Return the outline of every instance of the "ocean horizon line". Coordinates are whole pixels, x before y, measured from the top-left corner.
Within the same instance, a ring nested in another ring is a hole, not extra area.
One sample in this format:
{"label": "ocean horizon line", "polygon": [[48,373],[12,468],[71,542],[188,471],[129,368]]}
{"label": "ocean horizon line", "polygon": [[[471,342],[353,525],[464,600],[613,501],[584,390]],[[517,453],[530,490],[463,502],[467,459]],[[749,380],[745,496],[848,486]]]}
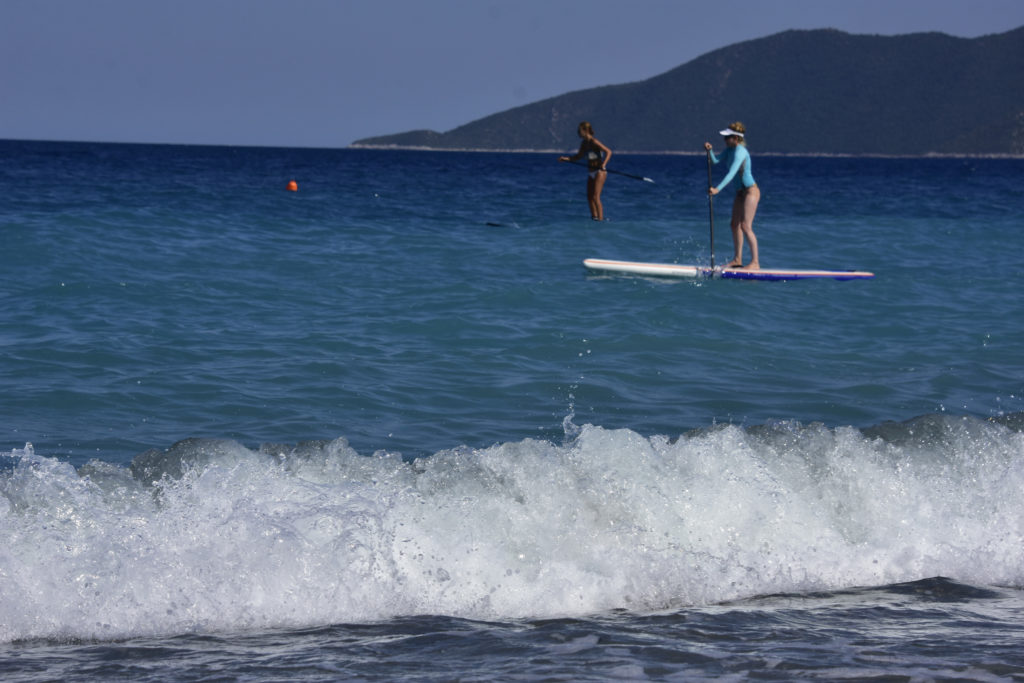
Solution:
{"label": "ocean horizon line", "polygon": [[[567,149],[559,148],[536,149],[524,148],[509,148],[493,149],[396,145],[381,145],[353,144],[338,146],[321,146],[239,143],[210,143],[143,141],[79,140],[28,138],[0,138],[0,143],[30,143],[84,145],[113,145],[136,146],[226,148],[341,151],[350,150],[462,153],[516,154],[564,154]],[[822,158],[862,158],[925,159],[934,158],[963,159],[1024,159],[1024,154],[964,153],[949,153],[931,152],[919,154],[889,154],[870,152],[794,152],[760,151],[755,148],[757,155],[763,157]],[[616,154],[639,156],[690,156],[703,157],[706,153],[702,150],[642,150],[614,149]]]}

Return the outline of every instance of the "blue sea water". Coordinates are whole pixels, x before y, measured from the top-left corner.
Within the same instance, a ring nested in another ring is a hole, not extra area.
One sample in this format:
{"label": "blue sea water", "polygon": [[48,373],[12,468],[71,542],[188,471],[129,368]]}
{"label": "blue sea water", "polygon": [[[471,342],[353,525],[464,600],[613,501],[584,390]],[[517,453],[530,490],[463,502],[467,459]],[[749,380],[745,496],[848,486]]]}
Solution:
{"label": "blue sea water", "polygon": [[[1024,320],[1021,299],[1024,159],[780,158],[753,153],[763,198],[755,224],[764,267],[863,269],[878,275],[869,281],[685,281],[588,274],[580,262],[587,257],[707,264],[711,256],[704,156],[615,154],[619,170],[655,179],[654,184],[610,175],[603,224],[589,220],[582,169],[555,162],[555,155],[111,145],[6,141],[0,145],[0,666],[4,680],[328,680],[842,678],[1021,680],[1024,674]],[[715,256],[720,264],[731,256],[727,199],[715,203]]]}

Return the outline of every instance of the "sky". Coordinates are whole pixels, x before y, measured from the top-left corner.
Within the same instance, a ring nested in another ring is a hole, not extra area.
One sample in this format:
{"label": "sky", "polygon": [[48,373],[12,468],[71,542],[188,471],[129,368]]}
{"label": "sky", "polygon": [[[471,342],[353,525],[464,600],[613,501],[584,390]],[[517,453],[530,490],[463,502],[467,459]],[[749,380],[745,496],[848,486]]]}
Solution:
{"label": "sky", "polygon": [[343,148],[360,138],[426,128],[442,132],[485,116],[571,91],[650,78],[721,47],[791,29],[836,28],[850,33],[891,35],[936,31],[966,38],[1004,32],[1024,25],[1024,0],[729,0],[725,2],[678,0],[69,0],[0,0],[0,139],[18,139]]}

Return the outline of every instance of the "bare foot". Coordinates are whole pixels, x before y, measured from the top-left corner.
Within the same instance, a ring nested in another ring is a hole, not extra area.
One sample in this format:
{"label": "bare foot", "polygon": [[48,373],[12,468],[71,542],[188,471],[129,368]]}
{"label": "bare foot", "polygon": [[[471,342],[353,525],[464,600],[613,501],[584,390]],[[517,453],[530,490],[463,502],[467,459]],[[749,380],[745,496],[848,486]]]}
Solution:
{"label": "bare foot", "polygon": [[723,268],[739,268],[742,266],[742,262],[734,259],[728,263],[723,266]]}
{"label": "bare foot", "polygon": [[752,262],[747,265],[740,268],[743,270],[748,270],[753,271],[760,270],[759,262]]}

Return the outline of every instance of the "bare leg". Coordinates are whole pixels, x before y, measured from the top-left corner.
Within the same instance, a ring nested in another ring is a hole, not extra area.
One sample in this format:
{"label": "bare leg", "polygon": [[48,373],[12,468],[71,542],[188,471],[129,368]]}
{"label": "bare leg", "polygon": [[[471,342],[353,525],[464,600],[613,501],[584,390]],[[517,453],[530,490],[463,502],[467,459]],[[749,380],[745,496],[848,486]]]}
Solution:
{"label": "bare leg", "polygon": [[595,179],[591,177],[588,177],[587,184],[587,198],[592,219],[597,220],[598,210],[595,199]]}
{"label": "bare leg", "polygon": [[751,270],[756,270],[760,269],[758,243],[752,226],[755,217],[760,197],[760,192],[758,186],[754,186],[746,190],[743,197],[741,220],[739,225],[742,235],[744,235],[749,243],[752,257],[750,262],[745,268]]}
{"label": "bare leg", "polygon": [[743,196],[738,193],[734,200],[730,226],[732,234],[734,247],[734,256],[732,260],[723,267],[727,268],[738,268],[742,266],[742,261],[744,241],[744,232],[742,229],[743,207]]}
{"label": "bare leg", "polygon": [[594,220],[603,221],[603,208],[600,197],[607,174],[604,172],[597,172],[596,177],[588,179],[588,200],[590,205],[591,215]]}

